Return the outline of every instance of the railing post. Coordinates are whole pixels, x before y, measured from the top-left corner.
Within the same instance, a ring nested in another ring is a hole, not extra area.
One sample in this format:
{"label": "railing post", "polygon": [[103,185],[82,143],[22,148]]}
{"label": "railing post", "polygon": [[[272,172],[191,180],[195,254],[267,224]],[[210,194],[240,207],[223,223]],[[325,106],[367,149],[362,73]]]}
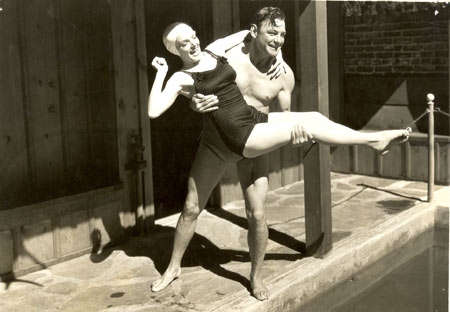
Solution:
{"label": "railing post", "polygon": [[427,94],[428,116],[428,181],[428,202],[431,202],[433,199],[433,192],[435,177],[435,163],[434,140],[434,101],[435,97],[432,93]]}

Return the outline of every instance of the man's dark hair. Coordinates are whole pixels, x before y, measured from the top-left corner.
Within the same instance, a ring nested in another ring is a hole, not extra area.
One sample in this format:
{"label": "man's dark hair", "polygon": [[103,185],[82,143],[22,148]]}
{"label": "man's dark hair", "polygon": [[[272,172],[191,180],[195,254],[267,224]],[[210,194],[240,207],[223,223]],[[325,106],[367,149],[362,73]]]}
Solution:
{"label": "man's dark hair", "polygon": [[252,19],[251,24],[255,24],[259,28],[263,22],[267,20],[270,21],[271,25],[275,25],[275,20],[277,19],[285,21],[285,14],[280,8],[276,7],[264,7],[255,12]]}

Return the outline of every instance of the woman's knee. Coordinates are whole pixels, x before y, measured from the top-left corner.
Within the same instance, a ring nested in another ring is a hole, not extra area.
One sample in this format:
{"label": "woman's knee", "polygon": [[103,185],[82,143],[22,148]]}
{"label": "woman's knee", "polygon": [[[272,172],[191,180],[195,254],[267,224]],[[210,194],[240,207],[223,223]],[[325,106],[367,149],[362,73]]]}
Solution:
{"label": "woman's knee", "polygon": [[322,120],[329,119],[321,113],[316,111],[313,111],[308,113],[309,114],[308,117],[311,118],[312,121],[317,122],[324,121]]}
{"label": "woman's knee", "polygon": [[317,132],[317,130],[327,126],[329,119],[321,113],[313,111],[315,112],[307,112],[302,125],[306,131],[308,131],[309,134],[314,136]]}

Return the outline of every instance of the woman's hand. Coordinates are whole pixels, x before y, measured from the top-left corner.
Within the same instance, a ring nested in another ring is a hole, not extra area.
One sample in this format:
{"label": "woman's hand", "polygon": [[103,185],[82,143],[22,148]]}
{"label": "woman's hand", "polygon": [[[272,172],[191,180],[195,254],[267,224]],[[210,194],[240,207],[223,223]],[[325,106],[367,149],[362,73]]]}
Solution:
{"label": "woman's hand", "polygon": [[168,71],[168,67],[167,63],[165,59],[160,57],[155,57],[152,62],[151,64],[158,72],[161,71],[166,72]]}
{"label": "woman's hand", "polygon": [[270,80],[277,79],[282,73],[286,74],[286,70],[284,66],[284,63],[279,61],[280,60],[276,60],[276,61],[271,67],[267,73],[268,76],[270,76]]}
{"label": "woman's hand", "polygon": [[270,76],[270,80],[277,79],[282,73],[286,74],[286,69],[284,65],[284,61],[282,57],[282,53],[281,50],[280,50],[270,68],[267,73],[268,76]]}

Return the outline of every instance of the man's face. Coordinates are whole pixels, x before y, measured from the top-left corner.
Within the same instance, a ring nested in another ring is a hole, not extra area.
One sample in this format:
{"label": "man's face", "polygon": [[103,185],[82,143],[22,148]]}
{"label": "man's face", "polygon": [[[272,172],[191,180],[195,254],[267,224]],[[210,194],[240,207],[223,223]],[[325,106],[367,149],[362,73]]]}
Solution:
{"label": "man's face", "polygon": [[279,19],[276,19],[274,25],[268,20],[262,22],[260,26],[257,30],[257,34],[255,38],[256,43],[260,51],[264,51],[270,56],[275,57],[281,49],[282,45],[283,46],[286,33],[285,22]]}

